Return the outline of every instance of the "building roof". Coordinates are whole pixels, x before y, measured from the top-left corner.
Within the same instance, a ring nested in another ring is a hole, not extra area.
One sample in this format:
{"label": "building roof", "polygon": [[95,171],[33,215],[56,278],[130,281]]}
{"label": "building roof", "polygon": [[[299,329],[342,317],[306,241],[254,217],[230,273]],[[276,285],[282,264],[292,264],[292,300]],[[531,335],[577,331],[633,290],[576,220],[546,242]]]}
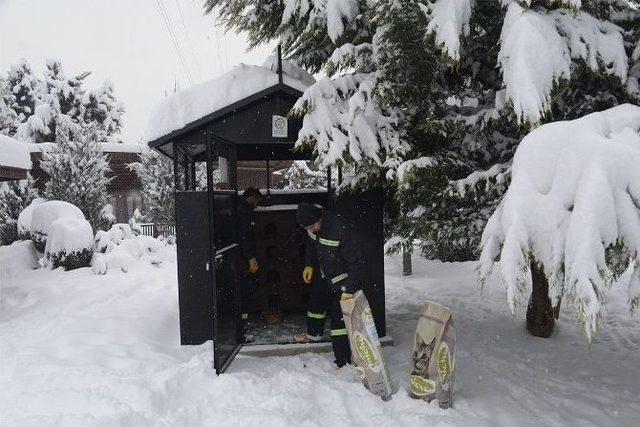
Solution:
{"label": "building roof", "polygon": [[[143,146],[137,143],[112,143],[102,142],[101,146],[103,153],[127,153],[140,154],[142,150]],[[26,146],[29,153],[39,153],[53,147],[55,143],[49,142],[45,142],[43,143],[19,143],[22,145]]]}
{"label": "building roof", "polygon": [[0,167],[28,170],[32,168],[29,151],[25,144],[21,143],[10,137],[4,135],[0,135]]}
{"label": "building roof", "polygon": [[201,121],[209,116],[232,105],[236,106],[244,100],[265,92],[274,87],[281,87],[290,88],[299,93],[303,92],[316,81],[312,76],[302,69],[287,61],[283,62],[283,81],[280,85],[275,60],[271,56],[263,66],[259,66],[240,64],[225,74],[179,92],[163,100],[155,106],[150,115],[145,139],[149,142],[156,141],[168,135],[177,136],[181,130],[190,128],[190,124]]}

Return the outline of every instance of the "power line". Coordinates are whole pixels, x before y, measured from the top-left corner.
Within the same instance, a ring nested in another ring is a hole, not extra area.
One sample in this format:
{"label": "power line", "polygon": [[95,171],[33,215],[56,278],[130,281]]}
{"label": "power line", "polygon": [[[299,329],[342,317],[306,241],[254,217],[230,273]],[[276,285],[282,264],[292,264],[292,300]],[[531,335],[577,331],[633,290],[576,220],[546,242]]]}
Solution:
{"label": "power line", "polygon": [[200,65],[196,55],[191,41],[190,32],[187,27],[185,21],[182,9],[180,5],[180,0],[175,0],[175,2],[179,12],[183,29],[186,36],[188,46],[195,65],[197,73],[201,82],[204,81],[202,76],[201,71]]}
{"label": "power line", "polygon": [[175,49],[177,54],[180,61],[191,84],[194,84],[193,78],[185,60],[181,50],[176,36],[174,32],[169,18],[163,5],[162,0],[156,0],[156,5],[157,5],[170,37],[170,39]]}

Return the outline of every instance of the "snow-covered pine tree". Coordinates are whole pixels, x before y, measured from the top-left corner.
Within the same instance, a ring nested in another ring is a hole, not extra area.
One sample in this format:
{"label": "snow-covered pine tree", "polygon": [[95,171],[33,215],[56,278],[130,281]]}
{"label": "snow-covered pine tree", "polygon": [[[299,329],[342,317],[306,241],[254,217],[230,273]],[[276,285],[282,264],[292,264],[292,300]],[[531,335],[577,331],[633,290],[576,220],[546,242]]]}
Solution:
{"label": "snow-covered pine tree", "polygon": [[27,206],[37,197],[38,193],[35,187],[33,178],[28,173],[28,179],[21,181],[13,181],[0,185],[0,245],[7,245],[12,243],[18,239],[17,222],[19,214]]}
{"label": "snow-covered pine tree", "polygon": [[144,148],[140,156],[141,161],[129,164],[129,168],[137,174],[142,183],[142,191],[144,210],[144,218],[155,223],[174,223],[175,208],[174,189],[175,188],[174,181],[173,166],[172,162],[160,154],[148,148]]}
{"label": "snow-covered pine tree", "polygon": [[[292,1],[205,0],[208,10],[216,9],[229,29],[246,31],[253,45],[279,38],[287,55],[313,72],[324,70],[329,75],[309,88],[296,106],[296,113],[303,115],[305,124],[298,141],[314,146],[320,167],[343,162],[357,164],[356,183],[379,182],[380,175],[396,179],[395,212],[388,220],[390,234],[404,237],[399,242],[420,238],[425,256],[452,260],[478,257],[480,232],[509,184],[511,159],[519,141],[533,126],[626,102],[629,98],[630,77],[629,60],[637,61],[637,48],[631,49],[637,28],[638,2],[633,0],[503,0],[432,0],[423,2],[407,0],[371,2],[352,0],[313,3]],[[590,84],[583,86],[577,81],[586,79]]]}
{"label": "snow-covered pine tree", "polygon": [[[7,73],[6,77],[3,81],[2,98],[4,102],[15,114],[16,124],[23,123],[32,115],[33,115],[40,96],[43,92],[43,86],[41,81],[36,77],[27,61],[23,59],[15,65],[10,67]],[[8,132],[11,134],[15,133],[15,126]]]}
{"label": "snow-covered pine tree", "polygon": [[[65,134],[66,130],[61,133],[56,132],[56,125],[59,121],[58,116],[63,115],[76,124],[83,124],[83,102],[85,94],[84,81],[90,73],[85,72],[71,78],[67,77],[60,62],[56,60],[47,60],[43,85],[44,89],[37,100],[33,113],[22,123],[18,126],[16,137],[24,142],[58,142],[55,137]],[[60,119],[64,121],[68,119]]]}
{"label": "snow-covered pine tree", "polygon": [[116,98],[112,82],[106,80],[98,89],[88,91],[83,102],[83,121],[88,124],[93,123],[97,126],[98,140],[102,142],[118,142],[115,136],[120,132],[122,125],[122,116],[124,112],[123,106]]}
{"label": "snow-covered pine tree", "polygon": [[[518,143],[531,127],[551,121],[573,118],[629,101],[630,94],[625,90],[626,60],[623,38],[628,34],[606,20],[598,21],[587,13],[577,11],[574,4],[554,2],[509,3],[504,10],[498,2],[466,2],[471,9],[456,8],[458,15],[447,17],[443,2],[428,2],[428,17],[437,42],[453,63],[449,73],[455,78],[446,80],[443,110],[421,126],[437,131],[425,140],[438,140],[446,148],[439,150],[427,168],[413,168],[412,159],[400,169],[410,169],[398,194],[411,215],[397,225],[403,235],[420,237],[424,255],[450,260],[474,259],[478,255],[480,234],[488,217],[495,209],[509,183],[511,158]],[[462,22],[454,33],[463,36],[458,39],[449,37],[451,28],[446,22]],[[626,12],[637,14],[637,10],[626,1]],[[430,156],[431,150],[425,150],[420,156]]]}
{"label": "snow-covered pine tree", "polygon": [[0,134],[8,136],[13,136],[17,129],[17,115],[13,109],[9,107],[5,101],[7,92],[6,80],[0,76]]}
{"label": "snow-covered pine tree", "polygon": [[518,148],[513,161],[513,179],[501,203],[488,222],[482,237],[481,278],[485,282],[499,258],[499,273],[507,287],[508,304],[512,312],[526,300],[530,288],[532,292],[527,312],[527,326],[534,335],[548,337],[551,333],[560,302],[564,297],[576,305],[578,321],[584,328],[589,342],[601,325],[605,290],[625,272],[629,272],[628,302],[632,311],[640,307],[640,167],[640,107],[629,103],[571,121],[550,123],[536,129],[526,136]]}
{"label": "snow-covered pine tree", "polygon": [[95,230],[100,229],[108,229],[111,224],[106,224],[103,216],[104,208],[107,203],[107,187],[109,180],[107,173],[109,169],[106,156],[102,152],[101,146],[95,137],[95,129],[92,125],[84,129],[67,116],[61,114],[56,117],[56,144],[49,149],[43,151],[41,166],[44,172],[50,177],[45,186],[44,196],[48,199],[66,201],[78,207]]}

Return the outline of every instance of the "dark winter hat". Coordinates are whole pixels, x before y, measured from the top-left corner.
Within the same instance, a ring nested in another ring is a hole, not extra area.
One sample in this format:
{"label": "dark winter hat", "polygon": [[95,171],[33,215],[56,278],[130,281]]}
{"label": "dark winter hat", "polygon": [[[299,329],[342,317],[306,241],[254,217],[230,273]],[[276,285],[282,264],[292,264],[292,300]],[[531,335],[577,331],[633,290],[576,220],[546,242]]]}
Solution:
{"label": "dark winter hat", "polygon": [[320,219],[322,212],[321,208],[311,204],[307,203],[299,203],[297,210],[297,220],[300,226],[305,228],[311,225]]}

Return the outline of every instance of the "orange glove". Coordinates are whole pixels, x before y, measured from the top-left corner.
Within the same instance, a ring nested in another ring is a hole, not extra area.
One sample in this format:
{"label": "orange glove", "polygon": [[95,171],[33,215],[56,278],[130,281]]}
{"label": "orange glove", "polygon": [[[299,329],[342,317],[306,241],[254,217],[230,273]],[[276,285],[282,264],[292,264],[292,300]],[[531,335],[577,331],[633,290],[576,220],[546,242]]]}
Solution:
{"label": "orange glove", "polygon": [[313,274],[313,267],[309,266],[305,267],[302,274],[303,280],[305,284],[310,284],[312,280]]}
{"label": "orange glove", "polygon": [[259,266],[257,260],[254,258],[253,258],[248,261],[248,262],[249,265],[248,270],[250,274],[254,274],[259,271]]}

